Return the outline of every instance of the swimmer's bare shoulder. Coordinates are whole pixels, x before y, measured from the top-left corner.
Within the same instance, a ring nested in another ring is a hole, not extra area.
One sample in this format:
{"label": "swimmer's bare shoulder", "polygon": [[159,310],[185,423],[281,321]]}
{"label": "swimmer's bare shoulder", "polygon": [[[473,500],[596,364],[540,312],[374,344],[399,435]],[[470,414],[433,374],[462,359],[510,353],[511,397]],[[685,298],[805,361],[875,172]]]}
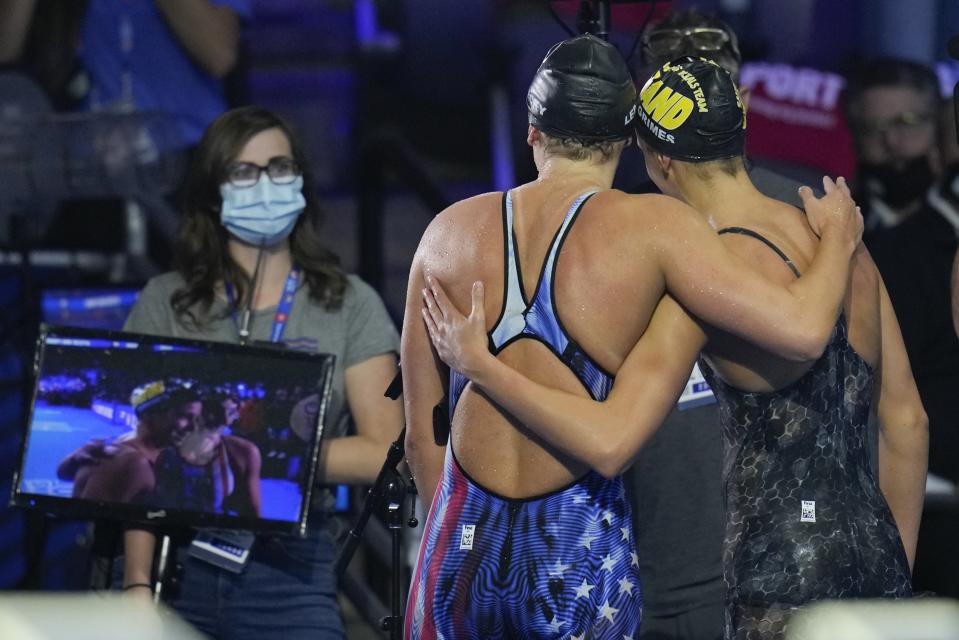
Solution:
{"label": "swimmer's bare shoulder", "polygon": [[609,216],[625,228],[641,228],[652,225],[658,225],[668,221],[671,217],[678,216],[684,218],[698,215],[690,206],[673,197],[657,194],[630,194],[617,189],[609,189],[597,193],[592,199],[593,206],[603,209],[603,216]]}
{"label": "swimmer's bare shoulder", "polygon": [[436,215],[424,233],[424,238],[431,237],[441,237],[452,232],[459,233],[472,229],[482,229],[491,222],[501,227],[501,216],[503,196],[503,192],[488,192],[455,202]]}
{"label": "swimmer's bare shoulder", "polygon": [[131,446],[119,446],[116,454],[100,465],[108,474],[125,473],[134,472],[138,469],[144,467],[150,467],[150,462],[147,456],[143,452],[136,448]]}
{"label": "swimmer's bare shoulder", "polygon": [[607,244],[607,253],[615,254],[617,244],[636,253],[646,247],[653,249],[662,248],[672,242],[681,241],[690,224],[701,227],[707,224],[705,219],[689,206],[675,198],[657,194],[628,194],[619,190],[611,189],[597,194],[593,200],[593,206],[602,216],[590,216],[591,221],[586,224]]}
{"label": "swimmer's bare shoulder", "polygon": [[485,274],[472,272],[470,267],[482,264],[490,258],[490,252],[501,246],[503,234],[502,209],[503,192],[489,192],[458,201],[436,215],[424,232],[414,259],[414,266],[419,266],[429,273],[441,278],[458,274],[481,277]]}

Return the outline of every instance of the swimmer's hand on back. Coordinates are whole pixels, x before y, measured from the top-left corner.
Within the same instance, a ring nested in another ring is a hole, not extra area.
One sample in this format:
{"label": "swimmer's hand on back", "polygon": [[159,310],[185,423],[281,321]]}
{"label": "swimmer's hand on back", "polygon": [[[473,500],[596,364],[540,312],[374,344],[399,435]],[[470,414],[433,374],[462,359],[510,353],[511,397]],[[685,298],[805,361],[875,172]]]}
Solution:
{"label": "swimmer's hand on back", "polygon": [[425,306],[422,311],[429,335],[439,357],[452,369],[473,380],[479,375],[487,358],[494,359],[488,348],[484,302],[485,294],[483,283],[478,281],[473,284],[471,295],[472,308],[468,317],[459,312],[449,299],[439,281],[434,276],[427,276],[427,286],[422,291]]}
{"label": "swimmer's hand on back", "polygon": [[808,186],[803,186],[798,190],[811,228],[820,237],[825,227],[829,225],[836,225],[839,231],[852,240],[857,245],[861,242],[863,227],[863,219],[859,207],[855,204],[848,186],[844,178],[839,176],[835,182],[827,176],[823,176],[824,197],[817,198]]}

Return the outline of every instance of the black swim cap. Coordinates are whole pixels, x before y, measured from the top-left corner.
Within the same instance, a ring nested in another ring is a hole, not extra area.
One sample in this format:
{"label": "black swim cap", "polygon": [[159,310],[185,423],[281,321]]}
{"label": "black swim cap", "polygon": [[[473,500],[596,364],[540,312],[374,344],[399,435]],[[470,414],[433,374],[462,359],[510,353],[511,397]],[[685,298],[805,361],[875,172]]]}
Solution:
{"label": "black swim cap", "polygon": [[685,57],[663,65],[645,84],[640,93],[636,131],[656,151],[674,159],[691,162],[701,162],[741,156],[744,148],[746,123],[745,112],[737,89],[729,73],[715,63],[704,59]]}
{"label": "black swim cap", "polygon": [[587,34],[560,42],[550,49],[536,73],[527,94],[529,123],[550,136],[592,142],[620,140],[630,136],[636,111],[636,89],[627,65],[615,47],[602,39]]}

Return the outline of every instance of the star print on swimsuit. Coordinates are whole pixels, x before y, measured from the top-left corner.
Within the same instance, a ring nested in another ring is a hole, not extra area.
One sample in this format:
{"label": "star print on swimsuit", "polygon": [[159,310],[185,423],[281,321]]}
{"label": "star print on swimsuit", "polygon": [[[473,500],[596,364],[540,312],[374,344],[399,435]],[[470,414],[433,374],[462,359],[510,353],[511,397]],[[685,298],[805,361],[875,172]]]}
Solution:
{"label": "star print on swimsuit", "polygon": [[600,617],[603,617],[611,623],[615,623],[614,616],[621,610],[610,606],[608,598],[601,607],[599,611]]}
{"label": "star print on swimsuit", "polygon": [[596,587],[595,585],[591,585],[587,583],[586,579],[584,578],[581,585],[576,588],[576,598],[589,598],[589,592]]}

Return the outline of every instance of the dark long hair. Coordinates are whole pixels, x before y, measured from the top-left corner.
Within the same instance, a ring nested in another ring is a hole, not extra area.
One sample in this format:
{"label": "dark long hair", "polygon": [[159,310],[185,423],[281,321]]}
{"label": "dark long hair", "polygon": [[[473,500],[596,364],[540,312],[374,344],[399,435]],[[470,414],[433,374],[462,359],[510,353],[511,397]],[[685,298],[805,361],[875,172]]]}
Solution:
{"label": "dark long hair", "polygon": [[235,313],[251,284],[251,276],[230,255],[227,245],[229,234],[219,221],[222,202],[219,188],[226,180],[228,168],[251,138],[265,130],[280,129],[290,142],[293,158],[303,171],[305,209],[298,219],[289,239],[293,262],[302,269],[310,297],[330,310],[341,306],[348,282],[338,257],[320,243],[318,232],[321,222],[321,213],[313,193],[310,166],[301,143],[290,125],[277,115],[259,106],[247,106],[225,112],[208,127],[198,145],[183,192],[183,215],[174,249],[174,266],[184,279],[186,285],[172,293],[170,302],[179,323],[199,329],[211,320],[209,312],[214,299],[216,282],[229,281],[235,289],[234,303],[226,314]]}

